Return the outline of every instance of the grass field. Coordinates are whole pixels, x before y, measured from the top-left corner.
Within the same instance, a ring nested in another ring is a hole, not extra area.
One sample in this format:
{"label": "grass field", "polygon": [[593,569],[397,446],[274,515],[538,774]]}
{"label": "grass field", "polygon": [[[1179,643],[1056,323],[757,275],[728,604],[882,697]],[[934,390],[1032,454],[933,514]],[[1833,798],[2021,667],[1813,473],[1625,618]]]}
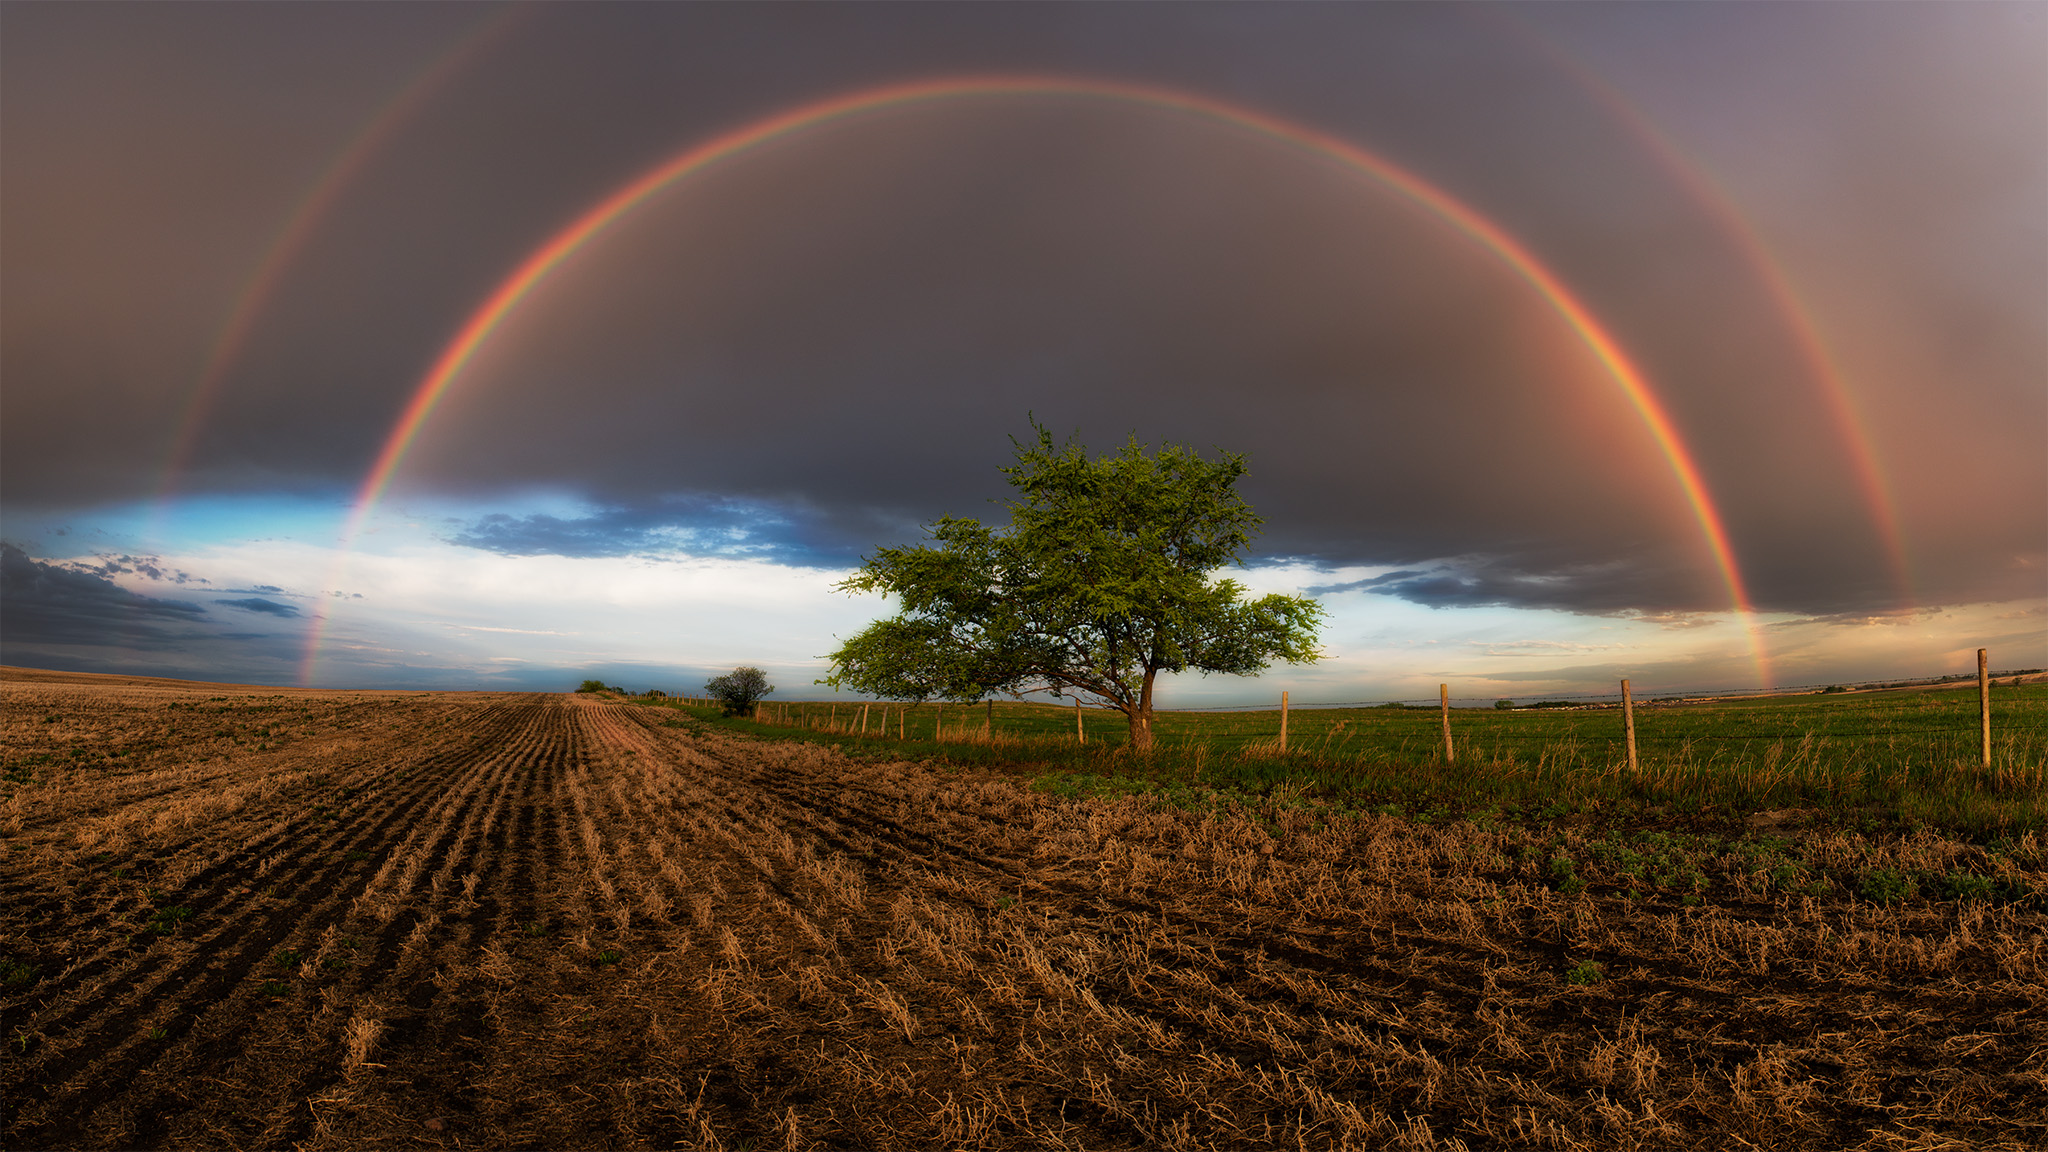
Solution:
{"label": "grass field", "polygon": [[593,694],[331,693],[0,673],[0,1147],[460,1148],[2038,1148],[2048,1141],[2048,851],[2036,830],[1957,833],[1885,819],[1862,828],[1833,809],[1658,816],[1641,806],[1429,807],[1257,772],[1276,762],[1314,773],[1369,757],[1261,752],[1257,718],[1237,718],[1239,751],[1185,752],[1206,777],[1137,769],[1112,746],[895,741],[796,731]]}
{"label": "grass field", "polygon": [[[1088,789],[1193,785],[1240,790],[1305,785],[1320,795],[1357,802],[1460,813],[1507,807],[1565,812],[1600,807],[1730,817],[1787,808],[1818,809],[1852,822],[1923,823],[1973,835],[2007,835],[2043,828],[2048,809],[2048,684],[1994,687],[1993,770],[1982,771],[1975,687],[1637,705],[1639,771],[1628,772],[1621,712],[1615,705],[1559,709],[1453,709],[1454,764],[1444,764],[1440,714],[1435,708],[1292,709],[1287,754],[1279,752],[1280,713],[1269,711],[1159,713],[1155,728],[1160,748],[1149,760],[1130,756],[1122,715],[1094,710],[1086,715],[1088,744],[1076,744],[1074,709],[1042,704],[996,703],[989,740],[990,712],[981,705],[875,705],[869,713],[868,745],[906,732],[904,752],[974,763],[1028,763],[1073,778],[1066,787]],[[840,741],[861,722],[858,704],[768,704],[762,730],[798,727],[811,739]]]}

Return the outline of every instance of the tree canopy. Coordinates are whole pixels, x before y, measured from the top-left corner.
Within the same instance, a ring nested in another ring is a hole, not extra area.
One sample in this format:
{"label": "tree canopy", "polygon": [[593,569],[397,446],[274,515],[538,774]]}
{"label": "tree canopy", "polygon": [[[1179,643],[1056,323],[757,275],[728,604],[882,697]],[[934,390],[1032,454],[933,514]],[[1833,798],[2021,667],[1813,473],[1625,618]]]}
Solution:
{"label": "tree canopy", "polygon": [[719,701],[726,716],[744,715],[760,698],[775,691],[762,670],[749,666],[740,666],[730,673],[708,680],[704,688],[707,695]]}
{"label": "tree canopy", "polygon": [[1310,598],[1272,594],[1249,600],[1241,583],[1214,574],[1240,561],[1261,521],[1234,487],[1247,470],[1243,454],[1222,453],[1212,462],[1189,447],[1167,444],[1151,455],[1134,437],[1116,454],[1094,457],[1074,437],[1061,444],[1034,421],[1035,440],[1016,441],[1016,464],[1002,469],[1014,491],[1007,528],[949,516],[928,526],[934,544],[879,550],[839,589],[895,595],[902,611],[849,638],[833,655],[825,683],[888,698],[974,700],[996,692],[1090,696],[1127,716],[1134,748],[1150,748],[1155,678],[1161,671],[1256,675],[1273,662],[1306,663],[1319,659],[1314,637],[1324,611]]}

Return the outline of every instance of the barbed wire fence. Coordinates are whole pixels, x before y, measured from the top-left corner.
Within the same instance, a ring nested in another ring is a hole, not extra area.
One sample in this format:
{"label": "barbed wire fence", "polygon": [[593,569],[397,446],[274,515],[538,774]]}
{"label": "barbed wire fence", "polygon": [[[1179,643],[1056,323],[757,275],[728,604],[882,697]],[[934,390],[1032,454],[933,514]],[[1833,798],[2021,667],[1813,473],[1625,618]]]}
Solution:
{"label": "barbed wire fence", "polygon": [[[1913,679],[1726,689],[1657,689],[1639,696],[1625,678],[1614,692],[1538,694],[1531,703],[1502,708],[1496,696],[1452,696],[1444,683],[1437,698],[1291,702],[1289,691],[1280,691],[1278,702],[1198,705],[1153,709],[1155,714],[1195,716],[1278,712],[1278,750],[1287,752],[1290,712],[1353,709],[1399,709],[1406,712],[1438,712],[1445,763],[1457,760],[1454,725],[1470,734],[1473,716],[1541,711],[1620,711],[1621,731],[1610,734],[1569,732],[1569,740],[1624,741],[1630,768],[1638,767],[1637,745],[1744,744],[1792,740],[1896,738],[1904,733],[1896,726],[1879,729],[1806,728],[1758,732],[1641,732],[1633,713],[1702,704],[1728,704],[1751,698],[1759,702],[1758,715],[1780,710],[1784,697],[1804,695],[1833,700],[1879,691],[1942,688],[1977,681],[1979,712],[1977,724],[1914,722],[1910,729],[1912,736],[1978,732],[1981,766],[1991,768],[1994,735],[2048,731],[2048,723],[1992,723],[1991,687],[2001,679],[2015,685],[2048,669],[2030,668],[1990,671],[1986,651],[1980,648],[1978,672]],[[909,713],[928,707],[934,711],[927,729],[930,739],[945,740],[945,710],[981,711],[981,705],[854,700],[833,702],[760,702],[751,715],[759,722],[784,726],[821,727],[863,735],[909,739]],[[1509,732],[1496,725],[1481,734],[1489,744],[1554,743],[1561,738],[1555,731]],[[1088,709],[1075,697],[1074,740],[1087,743],[1086,710],[1100,715],[1114,710],[1098,704]],[[955,735],[964,739],[975,725],[964,717],[956,722]],[[980,725],[989,737],[996,732],[992,705]],[[686,696],[673,698],[701,705],[715,702]],[[1490,701],[1493,709],[1471,706]],[[843,729],[840,709],[846,709]]]}

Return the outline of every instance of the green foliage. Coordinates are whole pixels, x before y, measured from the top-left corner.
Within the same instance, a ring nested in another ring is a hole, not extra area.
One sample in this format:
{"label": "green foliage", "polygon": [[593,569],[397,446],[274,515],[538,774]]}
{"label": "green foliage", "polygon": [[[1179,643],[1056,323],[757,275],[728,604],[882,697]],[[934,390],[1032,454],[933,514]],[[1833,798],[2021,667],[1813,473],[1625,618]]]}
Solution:
{"label": "green foliage", "polygon": [[188,906],[178,905],[158,908],[148,919],[146,926],[149,930],[162,934],[170,934],[176,931],[179,926],[193,918],[193,912]]}
{"label": "green foliage", "polygon": [[576,690],[579,693],[596,693],[606,691],[607,687],[603,681],[598,679],[585,679]]}
{"label": "green foliage", "polygon": [[1873,869],[1864,873],[1859,884],[1859,891],[1866,899],[1879,904],[1892,904],[1907,898],[1914,890],[1913,879],[1898,871],[1887,869]]}
{"label": "green foliage", "polygon": [[1493,707],[1498,710],[1510,710],[1514,708],[1513,700],[1508,699],[1497,699]]}
{"label": "green foliage", "polygon": [[1604,981],[1605,977],[1598,962],[1587,960],[1567,970],[1566,979],[1569,984],[1579,986],[1596,985]]}
{"label": "green foliage", "polygon": [[1939,890],[1948,898],[1960,901],[1972,900],[1990,902],[2001,896],[1999,884],[1992,878],[1965,871],[1949,872],[1939,879]]}
{"label": "green foliage", "polygon": [[1160,671],[1255,675],[1274,661],[1316,661],[1315,632],[1324,612],[1312,599],[1274,594],[1250,600],[1236,580],[1213,578],[1216,570],[1239,562],[1260,520],[1234,488],[1247,469],[1242,455],[1224,453],[1214,462],[1183,446],[1166,445],[1151,455],[1133,438],[1116,454],[1094,458],[1076,439],[1060,444],[1034,421],[1035,443],[1014,442],[1018,461],[1004,470],[1015,492],[1007,529],[949,516],[929,526],[936,546],[879,549],[841,590],[895,595],[903,611],[858,633],[834,653],[825,683],[892,699],[972,701],[997,692],[1047,691],[1090,695],[1125,714],[1135,747],[1150,748],[1153,686]]}
{"label": "green foliage", "polygon": [[762,670],[749,666],[740,666],[730,673],[707,681],[705,688],[706,695],[719,701],[725,715],[734,716],[746,714],[760,698],[775,691]]}
{"label": "green foliage", "polygon": [[[1665,828],[1735,820],[1745,814],[1789,810],[1807,813],[1796,822],[1873,834],[1913,825],[1968,832],[1972,840],[2019,839],[2048,827],[2048,685],[2026,684],[1994,713],[1995,768],[1977,768],[1976,694],[1969,689],[1725,700],[1636,709],[1642,772],[1619,773],[1626,754],[1618,707],[1453,711],[1459,758],[1445,765],[1437,710],[1365,707],[1293,709],[1288,753],[1278,752],[1279,710],[1159,711],[1152,726],[1156,746],[1139,763],[1120,725],[1113,730],[1091,710],[1087,744],[1075,743],[1072,705],[996,700],[992,740],[933,742],[934,704],[907,705],[909,742],[898,745],[892,709],[887,756],[930,757],[1040,774],[1132,775],[1209,787],[1263,790],[1294,781],[1371,808],[1393,802],[1420,812],[1446,799],[1457,809],[1497,807],[1530,821],[1605,820],[1632,811]],[[796,738],[861,751],[882,737],[873,722],[866,736],[809,729]],[[1797,881],[1855,893],[1858,868],[1835,868]],[[1766,874],[1783,858],[1745,866],[1755,891],[1776,890]],[[2048,898],[2048,884],[2000,894],[1998,901]],[[1646,866],[1643,880],[1682,895],[1692,886],[1682,878],[1660,882]],[[670,703],[676,715],[709,722],[716,713]],[[951,729],[966,710],[943,707]],[[724,722],[752,732],[747,721]]]}

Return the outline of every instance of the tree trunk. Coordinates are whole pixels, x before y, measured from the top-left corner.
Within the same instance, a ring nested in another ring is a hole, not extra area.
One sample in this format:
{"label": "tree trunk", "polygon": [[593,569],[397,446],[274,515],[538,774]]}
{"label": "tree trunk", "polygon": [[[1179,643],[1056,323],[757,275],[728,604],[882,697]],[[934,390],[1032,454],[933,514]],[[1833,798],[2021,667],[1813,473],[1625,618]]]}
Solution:
{"label": "tree trunk", "polygon": [[1152,706],[1154,682],[1156,670],[1148,667],[1144,674],[1140,697],[1135,708],[1128,715],[1130,730],[1130,744],[1133,750],[1142,754],[1149,754],[1153,745],[1152,723],[1153,711]]}

